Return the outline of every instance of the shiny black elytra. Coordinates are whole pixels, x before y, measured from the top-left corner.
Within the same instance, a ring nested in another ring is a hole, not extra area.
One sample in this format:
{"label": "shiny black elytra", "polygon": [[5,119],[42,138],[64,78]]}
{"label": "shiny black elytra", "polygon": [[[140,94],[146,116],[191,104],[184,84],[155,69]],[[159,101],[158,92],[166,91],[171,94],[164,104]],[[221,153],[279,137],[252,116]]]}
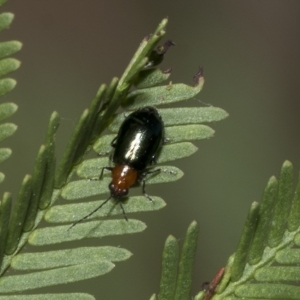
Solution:
{"label": "shiny black elytra", "polygon": [[118,200],[123,212],[125,219],[128,220],[122,204],[121,199],[128,194],[129,188],[138,182],[142,182],[143,195],[152,201],[151,197],[145,192],[145,177],[147,174],[159,172],[161,169],[148,170],[147,167],[156,162],[156,158],[164,139],[164,125],[160,116],[154,107],[148,106],[135,111],[126,117],[120,128],[116,137],[111,144],[114,149],[112,160],[115,165],[114,167],[104,167],[101,172],[99,179],[102,178],[104,169],[111,171],[112,180],[109,186],[110,194],[109,198],[94,210],[84,217],[72,224],[71,228],[80,222],[91,216],[112,198]]}

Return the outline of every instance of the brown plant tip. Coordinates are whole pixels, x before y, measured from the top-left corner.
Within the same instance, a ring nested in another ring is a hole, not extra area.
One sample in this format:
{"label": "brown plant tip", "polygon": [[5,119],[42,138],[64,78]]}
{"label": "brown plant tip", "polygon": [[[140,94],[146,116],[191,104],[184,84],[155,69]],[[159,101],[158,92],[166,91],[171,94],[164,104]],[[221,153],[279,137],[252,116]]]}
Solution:
{"label": "brown plant tip", "polygon": [[206,282],[205,282],[201,285],[201,289],[205,291],[206,293],[205,300],[210,300],[213,296],[215,292],[217,287],[221,280],[224,274],[225,270],[225,268],[221,268],[217,273],[213,279],[210,283]]}
{"label": "brown plant tip", "polygon": [[172,71],[172,67],[169,68],[163,71],[164,74],[170,74]]}
{"label": "brown plant tip", "polygon": [[169,40],[167,41],[163,44],[164,45],[158,47],[157,49],[157,53],[160,55],[164,55],[168,50],[171,46],[175,46],[175,43],[173,41]]}
{"label": "brown plant tip", "polygon": [[158,46],[156,50],[153,50],[150,54],[148,58],[148,63],[143,67],[146,68],[151,68],[156,66],[160,64],[163,60],[166,53],[171,46],[175,45],[175,43],[169,40],[162,45],[163,46]]}
{"label": "brown plant tip", "polygon": [[193,79],[196,85],[199,84],[200,79],[203,77],[203,67],[201,66],[199,66],[199,70],[193,77]]}

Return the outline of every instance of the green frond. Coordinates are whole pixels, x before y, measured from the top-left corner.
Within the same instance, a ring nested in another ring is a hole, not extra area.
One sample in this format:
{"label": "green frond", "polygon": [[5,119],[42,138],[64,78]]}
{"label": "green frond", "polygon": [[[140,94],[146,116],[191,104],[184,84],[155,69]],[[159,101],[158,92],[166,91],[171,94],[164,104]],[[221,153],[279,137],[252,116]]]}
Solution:
{"label": "green frond", "polygon": [[[0,43],[0,78],[16,70],[20,67],[20,63],[17,59],[11,58],[5,58],[17,52],[22,48],[22,44],[17,41],[7,41]],[[0,106],[0,122],[4,121],[15,113],[18,108],[16,104],[12,103],[2,103]],[[0,126],[0,142],[14,134],[17,128],[16,124],[8,123],[2,123]],[[0,79],[0,96],[4,95],[14,89],[16,82],[14,79],[8,78]],[[0,14],[0,31],[8,28],[13,20],[14,16],[12,13],[5,12]],[[0,163],[1,163],[11,156],[12,150],[8,148],[0,148]],[[1,173],[0,178],[0,183],[5,179],[5,175]],[[0,6],[4,4],[7,0],[0,0]],[[1,264],[1,257],[0,262]]]}
{"label": "green frond", "polygon": [[204,298],[206,297],[204,292],[199,293],[195,299],[211,299],[215,300],[232,299],[283,299],[287,300],[292,299],[299,299],[300,291],[298,284],[300,280],[300,235],[299,206],[299,197],[300,182],[299,180],[293,197],[293,184],[294,180],[293,171],[293,166],[289,161],[285,161],[282,167],[279,180],[274,177],[271,177],[265,189],[262,201],[260,205],[255,202],[252,205],[245,224],[236,253],[229,261],[225,269],[225,273],[222,280],[217,289],[215,295],[211,298]]}
{"label": "green frond", "polygon": [[[38,152],[32,176],[27,174],[22,184],[9,222],[11,195],[5,194],[0,207],[0,249],[1,275],[10,267],[20,271],[19,275],[1,276],[0,281],[0,294],[27,291],[42,287],[82,280],[99,276],[111,271],[115,263],[129,258],[131,254],[128,250],[111,246],[78,248],[46,251],[41,248],[40,252],[19,254],[20,249],[27,244],[38,246],[61,244],[65,246],[70,242],[88,238],[98,238],[142,232],[147,227],[144,222],[132,218],[124,220],[122,208],[115,201],[111,200],[89,217],[87,222],[77,222],[98,208],[106,200],[86,201],[88,197],[107,193],[109,181],[108,173],[99,181],[100,169],[109,165],[108,153],[112,150],[110,144],[124,117],[124,113],[116,114],[117,110],[122,106],[128,110],[147,105],[159,105],[191,99],[201,91],[204,81],[201,71],[194,77],[196,85],[174,84],[160,85],[170,77],[170,70],[163,72],[156,68],[148,69],[144,67],[156,65],[157,61],[152,61],[156,47],[165,34],[166,18],[159,25],[154,34],[145,38],[139,46],[123,75],[119,79],[113,78],[110,84],[100,86],[89,107],[84,110],[70,138],[61,160],[56,165],[56,144],[55,137],[60,121],[59,115],[55,112],[51,115],[45,139]],[[159,164],[189,156],[196,152],[198,148],[190,141],[210,138],[215,133],[213,129],[201,123],[215,122],[226,118],[228,114],[222,109],[213,107],[197,108],[182,108],[173,109],[165,108],[159,109],[165,125],[166,141],[158,158]],[[178,278],[174,292],[175,299],[181,299],[190,293],[192,268],[196,246],[198,230],[196,223],[192,223],[188,231],[179,265]],[[162,209],[166,204],[162,198],[152,196],[153,201],[149,201],[144,197],[130,197],[123,203],[127,214]],[[183,172],[174,166],[159,165],[160,173],[147,176],[147,184],[152,184],[175,181],[183,177]],[[17,69],[19,61],[10,59],[3,59],[0,63],[0,76]],[[15,81],[3,78],[0,82],[0,95],[13,88]],[[0,118],[5,119],[13,113],[16,108],[13,104],[6,104],[0,112]],[[0,57],[15,52],[19,45],[13,42],[2,44],[7,48],[0,53]],[[81,198],[84,202],[74,204],[54,205],[59,198],[70,201]],[[87,294],[66,294],[64,299],[92,299]],[[91,149],[104,156],[90,159],[84,159]],[[8,20],[12,15],[3,14],[0,24],[9,24]],[[9,150],[0,150],[0,161],[9,155]],[[43,219],[52,224],[42,228],[37,228]],[[9,136],[8,129],[2,133],[0,124],[0,139]],[[52,299],[53,295],[37,295],[42,299]],[[175,259],[177,249],[173,254],[167,255],[165,259]],[[106,128],[114,134],[101,135]],[[177,268],[178,260],[172,265]],[[108,217],[117,216],[111,220]],[[133,85],[136,89],[131,91]]]}

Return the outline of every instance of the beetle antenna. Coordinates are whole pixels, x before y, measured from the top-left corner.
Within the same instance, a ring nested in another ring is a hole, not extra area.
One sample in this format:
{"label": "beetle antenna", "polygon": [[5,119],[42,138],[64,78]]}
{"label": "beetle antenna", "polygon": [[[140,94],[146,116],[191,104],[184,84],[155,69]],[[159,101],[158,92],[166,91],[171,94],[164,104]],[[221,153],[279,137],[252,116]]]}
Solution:
{"label": "beetle antenna", "polygon": [[128,222],[128,218],[127,217],[123,206],[121,202],[121,200],[119,203],[121,207],[125,220]]}
{"label": "beetle antenna", "polygon": [[[68,232],[71,229],[76,225],[84,220],[88,218],[96,212],[109,201],[112,197],[111,195],[110,197],[105,200],[104,202],[91,212],[82,218],[75,222],[69,227]],[[124,214],[125,214],[124,210],[122,206],[121,204],[121,206]],[[127,221],[127,218],[126,219]]]}

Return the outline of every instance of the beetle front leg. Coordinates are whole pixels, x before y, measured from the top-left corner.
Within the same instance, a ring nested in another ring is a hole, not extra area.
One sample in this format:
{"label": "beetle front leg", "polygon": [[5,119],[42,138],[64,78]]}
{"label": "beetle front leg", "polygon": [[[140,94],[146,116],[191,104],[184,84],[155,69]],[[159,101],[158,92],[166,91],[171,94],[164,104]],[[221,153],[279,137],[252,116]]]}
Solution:
{"label": "beetle front leg", "polygon": [[95,178],[90,178],[91,181],[95,181],[102,180],[103,176],[104,170],[112,171],[113,168],[111,167],[103,167],[101,170],[101,172],[99,176]]}

